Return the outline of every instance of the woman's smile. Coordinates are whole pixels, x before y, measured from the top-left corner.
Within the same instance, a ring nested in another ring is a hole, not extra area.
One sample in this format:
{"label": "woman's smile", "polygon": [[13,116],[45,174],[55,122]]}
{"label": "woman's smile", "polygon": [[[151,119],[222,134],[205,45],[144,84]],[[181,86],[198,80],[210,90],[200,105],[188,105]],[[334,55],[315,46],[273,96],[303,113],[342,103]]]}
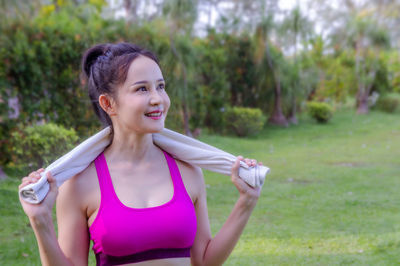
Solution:
{"label": "woman's smile", "polygon": [[157,111],[153,111],[145,114],[145,116],[146,116],[154,120],[158,120],[162,118],[163,112],[160,110],[155,110]]}
{"label": "woman's smile", "polygon": [[117,123],[125,124],[131,129],[141,134],[146,133],[153,133],[158,132],[164,128],[164,121],[166,118],[170,104],[170,100],[165,89],[165,82],[161,70],[155,61],[145,56],[138,56],[131,64],[128,70],[127,79],[121,87],[118,95],[119,99],[117,108],[117,115],[112,118],[119,121]]}

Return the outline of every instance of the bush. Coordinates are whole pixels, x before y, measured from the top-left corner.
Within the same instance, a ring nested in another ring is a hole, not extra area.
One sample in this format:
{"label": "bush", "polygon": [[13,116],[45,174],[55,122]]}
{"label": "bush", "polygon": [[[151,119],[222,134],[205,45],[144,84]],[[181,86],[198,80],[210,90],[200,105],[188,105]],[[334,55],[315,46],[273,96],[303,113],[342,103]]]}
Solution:
{"label": "bush", "polygon": [[325,123],[329,121],[332,116],[333,112],[333,109],[326,103],[320,102],[310,102],[307,104],[307,108],[310,115],[313,118],[319,123]]}
{"label": "bush", "polygon": [[53,123],[46,123],[48,124],[25,127],[19,126],[17,130],[12,133],[12,137],[10,142],[11,146],[11,153],[12,159],[7,168],[26,173],[42,167],[45,168],[53,161],[73,148],[78,140],[78,137],[74,129],[67,129],[62,126],[57,125]]}
{"label": "bush", "polygon": [[393,113],[397,110],[400,103],[400,96],[398,96],[393,94],[389,94],[379,98],[376,105],[376,108],[382,111],[389,113]]}
{"label": "bush", "polygon": [[264,125],[265,119],[263,115],[261,110],[257,108],[234,107],[227,110],[225,114],[225,119],[228,130],[233,131],[236,135],[241,136],[254,135],[260,132]]}

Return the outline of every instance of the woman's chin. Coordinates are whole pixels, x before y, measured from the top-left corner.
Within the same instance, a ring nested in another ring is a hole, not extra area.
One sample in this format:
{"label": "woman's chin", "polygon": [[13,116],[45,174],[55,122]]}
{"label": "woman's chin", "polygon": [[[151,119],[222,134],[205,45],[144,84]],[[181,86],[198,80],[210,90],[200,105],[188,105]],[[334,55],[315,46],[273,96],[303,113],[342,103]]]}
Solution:
{"label": "woman's chin", "polygon": [[157,133],[161,132],[164,128],[164,123],[161,124],[163,125],[155,126],[154,126],[148,129],[148,133]]}
{"label": "woman's chin", "polygon": [[154,121],[152,121],[152,123],[148,124],[148,129],[147,127],[149,133],[158,133],[164,129],[165,125],[165,119],[163,116],[161,119]]}

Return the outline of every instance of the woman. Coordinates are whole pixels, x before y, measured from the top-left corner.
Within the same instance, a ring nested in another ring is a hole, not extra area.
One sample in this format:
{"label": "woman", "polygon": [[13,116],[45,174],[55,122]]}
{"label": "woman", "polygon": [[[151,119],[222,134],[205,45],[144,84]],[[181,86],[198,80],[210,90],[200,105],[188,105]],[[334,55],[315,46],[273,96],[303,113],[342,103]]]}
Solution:
{"label": "woman", "polygon": [[[33,205],[20,200],[24,210],[29,219],[37,239],[42,265],[87,265],[90,240],[94,242],[93,247],[98,265],[221,265],[231,253],[241,234],[260,195],[260,189],[250,187],[238,177],[239,161],[244,161],[250,166],[255,166],[257,161],[238,157],[232,168],[231,180],[239,191],[239,197],[228,219],[215,237],[211,236],[207,210],[205,183],[200,169],[181,161],[176,161],[168,154],[153,144],[152,134],[163,129],[166,116],[170,105],[170,100],[165,90],[165,82],[156,57],[150,52],[128,43],[100,44],[89,49],[83,57],[82,64],[83,72],[86,77],[90,96],[96,113],[104,124],[112,126],[113,132],[112,142],[86,169],[67,181],[58,189],[50,172],[47,176],[51,188],[49,193],[41,204]],[[20,188],[37,181],[44,169],[40,169],[23,178]],[[52,220],[52,210],[56,200],[58,235],[57,239]]]}

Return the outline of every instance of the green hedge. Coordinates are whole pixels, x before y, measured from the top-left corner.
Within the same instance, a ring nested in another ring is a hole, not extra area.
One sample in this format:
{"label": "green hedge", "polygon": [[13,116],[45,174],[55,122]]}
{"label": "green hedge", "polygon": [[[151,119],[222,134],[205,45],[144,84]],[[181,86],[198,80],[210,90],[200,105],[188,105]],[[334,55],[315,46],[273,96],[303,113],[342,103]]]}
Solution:
{"label": "green hedge", "polygon": [[331,106],[326,103],[320,102],[308,102],[307,104],[307,108],[309,115],[319,123],[324,123],[328,122],[331,118],[333,114],[333,110]]}
{"label": "green hedge", "polygon": [[235,107],[228,109],[225,114],[225,122],[227,127],[229,131],[234,133],[238,136],[245,136],[254,135],[260,132],[263,127],[265,122],[265,118],[263,115],[261,110],[257,108]]}
{"label": "green hedge", "polygon": [[399,108],[400,102],[400,94],[387,94],[378,98],[375,108],[388,113],[392,113],[396,112]]}
{"label": "green hedge", "polygon": [[9,149],[12,160],[7,167],[12,168],[17,171],[26,173],[47,166],[56,159],[75,147],[79,138],[78,137],[74,129],[67,129],[62,126],[51,123],[41,125],[37,125],[25,127],[21,126],[11,134],[12,136]]}

